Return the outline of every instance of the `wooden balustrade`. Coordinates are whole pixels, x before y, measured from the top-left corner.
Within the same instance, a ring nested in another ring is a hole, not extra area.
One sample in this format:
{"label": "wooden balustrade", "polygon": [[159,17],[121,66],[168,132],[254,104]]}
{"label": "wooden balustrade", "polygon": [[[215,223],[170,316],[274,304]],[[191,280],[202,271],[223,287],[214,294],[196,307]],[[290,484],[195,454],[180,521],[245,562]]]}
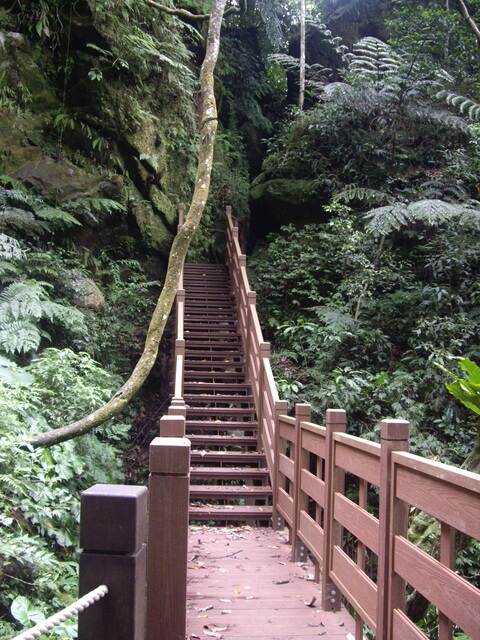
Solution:
{"label": "wooden balustrade", "polygon": [[[236,221],[227,207],[227,236],[226,257],[238,310],[239,328],[245,348],[248,375],[253,390],[261,439],[272,481],[274,508],[273,525],[277,528],[288,526],[292,548],[292,559],[299,561],[309,556],[316,565],[317,579],[321,573],[323,607],[331,612],[339,609],[342,596],[356,612],[356,640],[362,640],[365,623],[380,640],[427,640],[427,636],[405,615],[407,585],[419,592],[439,610],[438,640],[451,640],[454,624],[474,640],[480,640],[480,591],[455,572],[455,532],[480,540],[480,476],[408,454],[408,423],[402,420],[382,421],[380,444],[345,434],[346,416],[343,410],[327,410],[325,427],[311,423],[309,404],[297,404],[295,418],[287,415],[287,403],[279,399],[270,366],[269,344],[264,342],[256,309],[256,295],[249,287],[245,257],[241,252]],[[429,556],[409,542],[407,536],[408,514],[413,507],[437,519],[441,532],[440,555],[438,559]]]}

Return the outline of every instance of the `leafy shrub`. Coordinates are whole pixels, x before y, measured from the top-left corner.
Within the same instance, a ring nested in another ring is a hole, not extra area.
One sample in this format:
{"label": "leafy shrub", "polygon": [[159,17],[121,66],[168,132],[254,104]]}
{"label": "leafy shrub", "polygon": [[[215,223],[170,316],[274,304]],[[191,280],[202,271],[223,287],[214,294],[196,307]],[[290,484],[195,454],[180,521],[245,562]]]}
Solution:
{"label": "leafy shrub", "polygon": [[77,589],[76,552],[78,541],[79,496],[81,491],[98,482],[108,483],[121,481],[120,443],[126,438],[129,426],[119,423],[109,423],[99,435],[90,434],[48,449],[33,449],[27,445],[29,437],[44,430],[59,427],[86,414],[105,402],[118,385],[118,379],[104,370],[86,354],[76,354],[69,350],[47,349],[26,368],[30,377],[24,383],[6,384],[0,381],[0,492],[1,496],[0,571],[3,586],[0,598],[0,637],[11,637],[13,626],[9,611],[11,603],[19,596],[27,597],[33,608],[51,614],[51,608],[60,608],[75,598]]}

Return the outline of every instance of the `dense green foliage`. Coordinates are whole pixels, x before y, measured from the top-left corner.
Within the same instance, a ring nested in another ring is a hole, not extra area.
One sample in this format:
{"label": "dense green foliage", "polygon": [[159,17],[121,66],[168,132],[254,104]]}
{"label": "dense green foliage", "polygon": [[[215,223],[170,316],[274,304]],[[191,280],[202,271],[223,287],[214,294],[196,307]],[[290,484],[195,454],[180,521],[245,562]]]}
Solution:
{"label": "dense green foliage", "polygon": [[[464,362],[480,361],[478,338],[480,227],[479,187],[480,153],[480,59],[476,37],[460,13],[458,3],[360,0],[307,2],[307,110],[298,114],[298,3],[287,0],[254,0],[225,21],[216,84],[219,117],[210,200],[190,252],[191,260],[222,259],[225,205],[232,205],[237,216],[249,219],[249,186],[281,182],[287,193],[274,192],[274,207],[285,205],[287,225],[268,220],[275,232],[265,239],[248,239],[256,254],[251,267],[266,330],[273,343],[277,378],[282,398],[311,402],[317,419],[331,406],[346,408],[350,432],[376,439],[379,421],[386,416],[407,418],[412,424],[412,451],[476,470],[480,452],[474,445],[479,421],[450,395],[444,384],[452,370],[459,390],[479,382]],[[205,23],[168,15],[136,0],[35,0],[0,1],[2,31],[0,89],[0,242],[0,515],[0,637],[6,637],[75,597],[79,491],[96,482],[120,482],[133,414],[101,431],[45,452],[25,447],[28,436],[79,418],[104,402],[137,359],[177,221],[176,206],[190,199],[198,144],[197,70],[204,51]],[[478,570],[478,546],[470,545],[459,560],[473,581]],[[209,2],[170,2],[196,13],[209,11]],[[265,198],[256,206],[255,215],[268,218],[272,205]],[[434,637],[435,614],[428,611],[422,625]],[[299,194],[311,203],[308,224],[304,224]],[[60,629],[58,637],[75,637],[74,625]],[[466,382],[455,368],[458,359],[472,379]],[[467,2],[476,19],[480,6],[477,0]],[[288,184],[301,181],[301,190],[288,193]]]}

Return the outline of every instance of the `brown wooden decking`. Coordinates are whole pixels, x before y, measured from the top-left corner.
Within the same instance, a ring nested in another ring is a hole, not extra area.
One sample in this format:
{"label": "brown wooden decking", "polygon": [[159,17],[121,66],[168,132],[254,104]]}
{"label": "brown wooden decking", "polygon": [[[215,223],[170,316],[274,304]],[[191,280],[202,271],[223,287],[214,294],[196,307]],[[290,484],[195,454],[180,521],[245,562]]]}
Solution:
{"label": "brown wooden decking", "polygon": [[286,532],[275,532],[269,528],[256,528],[247,526],[234,528],[191,527],[189,537],[187,604],[187,639],[192,640],[209,638],[243,640],[258,638],[265,640],[309,640],[320,637],[326,640],[354,639],[354,622],[344,608],[338,613],[324,612],[320,607],[321,598],[320,585],[313,581],[313,567],[309,564],[290,562],[291,547],[286,543]]}

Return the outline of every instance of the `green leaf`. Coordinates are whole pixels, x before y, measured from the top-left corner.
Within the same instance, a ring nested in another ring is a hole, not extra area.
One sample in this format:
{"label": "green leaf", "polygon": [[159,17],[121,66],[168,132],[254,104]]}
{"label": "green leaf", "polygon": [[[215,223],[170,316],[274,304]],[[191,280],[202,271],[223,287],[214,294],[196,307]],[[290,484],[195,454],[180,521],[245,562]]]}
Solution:
{"label": "green leaf", "polygon": [[25,626],[30,626],[32,623],[37,624],[45,620],[45,616],[42,611],[34,607],[30,601],[24,596],[17,596],[11,606],[11,613],[15,619]]}

